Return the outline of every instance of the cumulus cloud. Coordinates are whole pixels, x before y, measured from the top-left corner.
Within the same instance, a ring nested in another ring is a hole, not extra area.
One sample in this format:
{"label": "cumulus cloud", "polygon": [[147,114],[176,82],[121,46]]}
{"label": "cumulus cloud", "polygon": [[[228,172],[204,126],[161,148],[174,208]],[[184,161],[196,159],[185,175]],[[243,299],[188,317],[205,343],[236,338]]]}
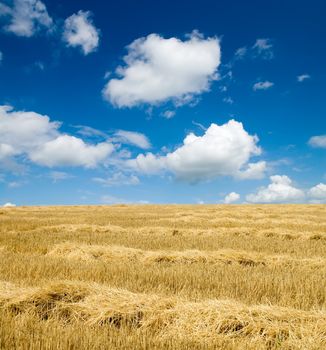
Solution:
{"label": "cumulus cloud", "polygon": [[303,74],[298,76],[297,75],[297,80],[298,82],[302,82],[308,79],[310,79],[310,75],[308,74]]}
{"label": "cumulus cloud", "polygon": [[318,136],[314,136],[309,139],[308,144],[313,147],[316,148],[326,148],[326,135],[320,135]]}
{"label": "cumulus cloud", "polygon": [[229,194],[225,196],[224,201],[225,204],[230,204],[235,202],[239,200],[240,199],[240,195],[239,194],[235,192],[233,192],[229,193]]}
{"label": "cumulus cloud", "polygon": [[87,168],[91,168],[95,167],[106,159],[114,150],[114,145],[105,142],[94,145],[87,145],[82,139],[68,135],[60,135],[60,136],[41,145],[36,148],[29,153],[29,157],[34,163],[50,167],[61,166],[83,166]]}
{"label": "cumulus cloud", "polygon": [[255,178],[263,176],[266,166],[265,162],[248,163],[252,156],[256,156],[261,154],[261,149],[257,145],[258,137],[250,135],[243,127],[242,123],[233,120],[220,126],[213,123],[205,132],[203,136],[197,136],[192,133],[188,134],[184,140],[182,145],[173,152],[168,153],[165,155],[154,155],[153,153],[141,154],[135,158],[127,161],[128,166],[144,174],[157,174],[166,171],[172,172],[178,179],[193,183],[200,181],[212,179],[221,176],[232,176],[236,178]]}
{"label": "cumulus cloud", "polygon": [[56,122],[51,122],[48,116],[39,114],[34,112],[16,111],[15,112],[11,106],[0,106],[0,141],[2,145],[7,145],[16,153],[21,153],[49,140],[52,139],[58,135],[58,129],[62,123]]}
{"label": "cumulus cloud", "polygon": [[94,167],[105,160],[114,150],[112,143],[106,142],[99,143],[94,145],[86,143],[81,139],[76,137],[60,133],[59,129],[61,125],[58,121],[51,121],[48,116],[39,114],[34,112],[14,111],[12,107],[8,106],[0,106],[0,159],[14,156],[23,155],[32,161],[38,164],[50,167],[59,166],[75,166]]}
{"label": "cumulus cloud", "polygon": [[15,150],[11,145],[3,143],[0,143],[0,160],[6,159],[14,155],[15,155],[16,151]]}
{"label": "cumulus cloud", "polygon": [[17,35],[17,36],[30,37],[37,33],[41,28],[50,28],[53,24],[53,20],[49,15],[45,6],[44,3],[38,0],[14,0],[12,8],[0,2],[0,15],[4,16],[9,18],[9,24],[5,26],[5,30],[13,33]]}
{"label": "cumulus cloud", "polygon": [[303,190],[297,188],[292,185],[292,180],[288,176],[284,175],[275,175],[270,177],[271,183],[266,187],[261,187],[256,193],[247,195],[246,200],[253,203],[278,203],[283,202],[288,203],[301,201],[305,199],[305,194]]}
{"label": "cumulus cloud", "polygon": [[260,179],[264,177],[265,177],[265,173],[267,168],[267,163],[264,161],[259,161],[255,163],[248,163],[247,168],[238,173],[236,177],[243,180],[248,179]]}
{"label": "cumulus cloud", "polygon": [[321,203],[322,203],[326,202],[326,184],[322,183],[319,183],[319,184],[311,188],[307,193],[312,202]]}
{"label": "cumulus cloud", "polygon": [[10,203],[12,202],[8,202],[4,204],[3,207],[6,208],[12,207],[16,207],[16,204]]}
{"label": "cumulus cloud", "polygon": [[266,90],[270,88],[274,85],[274,83],[269,81],[265,81],[263,82],[258,82],[253,85],[253,89],[254,91],[261,90]]}
{"label": "cumulus cloud", "polygon": [[153,105],[172,99],[179,104],[192,102],[194,96],[208,90],[211,82],[217,78],[217,70],[221,59],[219,39],[215,38],[205,38],[195,30],[185,42],[175,37],[166,39],[155,33],[136,40],[127,47],[128,53],[124,58],[124,65],[117,68],[116,72],[119,77],[109,80],[103,91],[103,97],[118,107],[130,107],[145,103]]}
{"label": "cumulus cloud", "polygon": [[257,39],[255,43],[252,47],[252,49],[254,53],[255,56],[258,56],[264,59],[272,59],[274,56],[273,50],[273,46],[271,40],[266,38],[264,39],[260,38],[262,39]]}
{"label": "cumulus cloud", "polygon": [[79,10],[77,14],[74,14],[66,19],[64,25],[63,40],[66,42],[67,46],[76,47],[80,47],[85,55],[86,55],[96,50],[99,44],[99,34],[100,32],[94,25],[89,11],[83,11]]}
{"label": "cumulus cloud", "polygon": [[129,175],[131,176],[126,175],[121,172],[116,172],[118,173],[114,173],[111,177],[106,178],[102,178],[96,177],[92,180],[106,187],[116,186],[127,185],[138,185],[140,182],[139,178],[135,175]]}
{"label": "cumulus cloud", "polygon": [[142,134],[142,133],[123,130],[117,130],[119,131],[115,132],[112,140],[119,142],[136,146],[143,149],[149,149],[151,146],[150,142],[146,135]]}

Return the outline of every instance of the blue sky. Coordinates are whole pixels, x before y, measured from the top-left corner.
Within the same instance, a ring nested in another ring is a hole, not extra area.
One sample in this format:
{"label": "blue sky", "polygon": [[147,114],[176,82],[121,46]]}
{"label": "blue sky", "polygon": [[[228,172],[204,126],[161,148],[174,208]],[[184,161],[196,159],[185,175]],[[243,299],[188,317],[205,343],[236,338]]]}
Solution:
{"label": "blue sky", "polygon": [[234,1],[125,1],[123,5],[117,2],[89,1],[74,2],[26,0],[1,0],[0,8],[0,205],[11,203],[18,205],[69,204],[156,203],[294,203],[300,202],[326,203],[326,128],[325,85],[326,79],[325,56],[326,51],[324,15],[326,8],[325,1]]}

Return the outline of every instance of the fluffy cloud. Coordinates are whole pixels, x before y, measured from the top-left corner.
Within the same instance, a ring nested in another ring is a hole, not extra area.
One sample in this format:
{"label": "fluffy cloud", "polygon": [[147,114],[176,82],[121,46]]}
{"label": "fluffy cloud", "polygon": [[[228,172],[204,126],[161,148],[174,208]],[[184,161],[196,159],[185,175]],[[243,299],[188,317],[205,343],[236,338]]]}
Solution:
{"label": "fluffy cloud", "polygon": [[171,99],[180,103],[190,102],[194,96],[208,90],[210,86],[211,81],[217,78],[217,69],[220,63],[220,47],[218,38],[205,38],[197,32],[193,32],[186,41],[174,37],[166,39],[156,34],[152,34],[136,40],[127,47],[128,53],[124,58],[125,65],[117,68],[116,72],[120,78],[109,80],[103,91],[104,98],[119,107],[130,107],[144,103],[155,104]]}
{"label": "fluffy cloud", "polygon": [[14,148],[10,145],[4,143],[0,143],[0,160],[8,158],[12,156],[16,153]]}
{"label": "fluffy cloud", "polygon": [[308,195],[310,199],[314,202],[326,202],[326,184],[322,183],[319,184],[313,187],[308,191]]}
{"label": "fluffy cloud", "polygon": [[58,134],[58,128],[62,125],[58,122],[51,122],[48,116],[39,114],[34,112],[16,111],[15,112],[11,106],[0,106],[0,139],[2,144],[10,145],[17,153],[21,153],[49,140],[54,139]]}
{"label": "fluffy cloud", "polygon": [[256,203],[291,202],[295,202],[299,201],[304,200],[305,194],[303,190],[297,188],[292,185],[292,180],[288,176],[282,175],[275,175],[270,177],[271,183],[267,187],[263,187],[259,189],[257,193],[247,195],[245,199],[249,202]]}
{"label": "fluffy cloud", "polygon": [[91,17],[91,13],[88,11],[78,11],[78,13],[71,16],[66,19],[64,24],[64,28],[63,39],[67,44],[68,46],[75,47],[81,47],[82,50],[85,56],[86,55],[96,50],[99,44],[99,31],[93,24]]}
{"label": "fluffy cloud", "polygon": [[258,82],[253,85],[253,89],[254,91],[261,90],[266,90],[270,88],[274,85],[274,83],[269,81],[265,81],[263,82]]}
{"label": "fluffy cloud", "polygon": [[134,132],[123,130],[119,130],[114,134],[113,139],[114,141],[132,145],[136,146],[143,149],[149,149],[151,146],[149,139],[143,134],[138,132]]}
{"label": "fluffy cloud", "polygon": [[225,196],[224,201],[225,204],[229,204],[237,201],[240,199],[240,195],[239,194],[235,192],[233,192],[229,193],[229,194]]}
{"label": "fluffy cloud", "polygon": [[12,8],[0,2],[0,15],[5,16],[10,18],[10,23],[4,28],[9,32],[16,34],[17,36],[30,37],[32,36],[42,28],[50,28],[53,23],[52,19],[48,14],[46,7],[42,1],[36,0],[14,0]]}
{"label": "fluffy cloud", "polygon": [[137,176],[133,175],[128,176],[124,174],[121,172],[116,172],[118,173],[114,173],[111,177],[105,178],[93,178],[93,182],[94,181],[103,185],[104,186],[109,187],[113,186],[130,185],[137,185],[141,182]]}
{"label": "fluffy cloud", "polygon": [[259,161],[255,163],[248,163],[247,168],[238,173],[236,177],[243,180],[248,179],[260,179],[264,177],[267,166],[266,162],[264,161]]}
{"label": "fluffy cloud", "polygon": [[249,163],[250,157],[261,154],[261,149],[257,146],[258,138],[247,133],[244,129],[242,123],[231,120],[223,125],[212,124],[205,132],[203,136],[197,136],[192,133],[188,134],[184,140],[182,145],[174,151],[163,156],[150,153],[137,155],[139,157],[126,161],[130,167],[142,173],[149,174],[155,174],[165,171],[169,171],[175,174],[176,178],[189,182],[195,182],[212,179],[219,176],[232,176],[236,178],[255,178],[263,176],[266,166],[265,162]]}
{"label": "fluffy cloud", "polygon": [[306,74],[302,74],[302,75],[297,76],[297,80],[298,82],[302,82],[308,79],[310,79],[310,75]]}
{"label": "fluffy cloud", "polygon": [[313,147],[316,148],[326,148],[326,135],[320,135],[318,136],[314,136],[309,139],[308,144]]}
{"label": "fluffy cloud", "polygon": [[59,122],[51,122],[48,116],[39,114],[34,112],[15,111],[9,106],[0,106],[0,158],[4,159],[13,156],[24,155],[32,161],[38,164],[50,167],[59,166],[76,166],[93,167],[104,161],[114,150],[112,143],[106,142],[99,143],[94,145],[85,143],[82,139],[72,136],[60,133],[59,129],[61,125]]}
{"label": "fluffy cloud", "polygon": [[3,207],[5,208],[16,207],[16,205],[10,202],[8,202],[4,204]]}
{"label": "fluffy cloud", "polygon": [[272,40],[264,38],[266,39],[257,39],[255,43],[252,47],[252,49],[254,53],[254,55],[262,57],[264,59],[272,59],[274,56],[273,50],[273,46],[271,41]]}
{"label": "fluffy cloud", "polygon": [[87,145],[82,139],[68,135],[60,135],[60,136],[41,145],[29,153],[30,159],[35,163],[49,167],[62,166],[83,166],[87,168],[95,167],[106,159],[114,150],[114,146],[111,144],[103,142],[96,145]]}

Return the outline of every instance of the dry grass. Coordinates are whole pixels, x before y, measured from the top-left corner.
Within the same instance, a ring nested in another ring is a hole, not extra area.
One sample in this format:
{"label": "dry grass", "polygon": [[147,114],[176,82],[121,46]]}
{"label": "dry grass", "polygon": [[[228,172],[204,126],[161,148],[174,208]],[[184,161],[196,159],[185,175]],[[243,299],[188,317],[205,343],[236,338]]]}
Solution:
{"label": "dry grass", "polygon": [[326,266],[326,259],[321,257],[317,258],[294,258],[290,256],[282,255],[266,255],[261,253],[231,250],[211,251],[188,250],[180,251],[149,251],[118,246],[109,246],[78,244],[69,242],[65,242],[54,246],[47,254],[49,256],[76,260],[93,263],[95,261],[100,261],[108,263],[124,262],[129,263],[155,264],[159,263],[180,264],[193,264],[197,263],[214,264],[238,264],[244,266],[270,265],[268,266],[289,265],[294,266],[301,265],[307,268],[321,268]]}
{"label": "dry grass", "polygon": [[0,210],[0,349],[266,349],[326,349],[326,205],[294,205],[248,206],[144,206],[11,208]]}
{"label": "dry grass", "polygon": [[117,328],[127,327],[132,329],[139,334],[143,333],[150,333],[154,337],[162,341],[172,338],[186,340],[197,341],[207,345],[224,337],[237,338],[253,341],[259,340],[267,346],[273,346],[281,342],[303,342],[307,344],[318,341],[326,335],[326,312],[316,311],[303,311],[294,309],[263,305],[254,305],[248,306],[231,300],[209,300],[198,302],[192,302],[175,297],[168,298],[156,295],[131,293],[130,291],[105,287],[97,284],[88,284],[77,282],[65,281],[60,283],[50,283],[43,287],[33,288],[18,288],[7,283],[0,287],[0,304],[3,309],[15,314],[25,313],[36,316],[41,320],[53,319],[66,323],[81,323],[91,326],[109,326]]}

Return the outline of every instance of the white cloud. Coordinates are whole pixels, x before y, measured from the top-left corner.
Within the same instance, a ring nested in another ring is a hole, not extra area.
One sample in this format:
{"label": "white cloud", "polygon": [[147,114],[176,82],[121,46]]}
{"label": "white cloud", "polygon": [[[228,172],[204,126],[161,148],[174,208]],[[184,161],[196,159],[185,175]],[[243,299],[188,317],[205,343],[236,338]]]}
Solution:
{"label": "white cloud", "polygon": [[138,155],[135,159],[127,160],[127,166],[141,173],[149,175],[157,174],[164,170],[166,166],[165,165],[165,159],[166,158],[157,156],[151,153],[147,153],[146,155],[142,154]]}
{"label": "white cloud", "polygon": [[247,53],[248,50],[247,47],[240,47],[242,48],[238,48],[235,53],[235,59],[239,60],[244,58],[244,57]]}
{"label": "white cloud", "polygon": [[91,18],[91,13],[88,11],[83,11],[79,10],[77,14],[74,14],[66,19],[64,24],[64,28],[63,39],[67,44],[68,46],[75,47],[81,47],[82,50],[85,56],[86,55],[96,50],[99,44],[99,31],[94,25]]}
{"label": "white cloud", "polygon": [[16,205],[10,202],[8,202],[4,204],[3,207],[5,208],[16,207]]}
{"label": "white cloud", "polygon": [[106,139],[109,137],[108,134],[102,131],[88,126],[80,125],[75,125],[74,127],[78,129],[77,133],[85,137],[97,137]]}
{"label": "white cloud", "polygon": [[326,148],[326,135],[320,135],[318,136],[314,136],[309,139],[308,144],[313,147],[316,148]]}
{"label": "white cloud", "polygon": [[18,36],[29,37],[33,36],[36,33],[42,28],[50,28],[53,23],[52,19],[48,14],[46,7],[42,1],[36,0],[14,0],[12,8],[3,4],[0,4],[0,15],[10,17],[10,22],[5,28],[8,32],[12,32]]}
{"label": "white cloud", "polygon": [[254,91],[261,90],[266,90],[270,88],[274,85],[274,83],[269,81],[265,81],[263,82],[258,82],[253,85],[253,89]]}
{"label": "white cloud", "polygon": [[48,116],[39,114],[34,112],[15,111],[9,106],[0,106],[0,159],[8,158],[13,156],[24,155],[32,161],[38,164],[50,167],[59,166],[76,166],[93,167],[103,162],[113,152],[114,148],[113,144],[108,142],[99,143],[94,145],[85,143],[82,139],[72,136],[60,133],[59,129],[62,123],[57,122],[52,122]]}
{"label": "white cloud", "polygon": [[305,194],[303,190],[297,188],[292,185],[292,180],[288,176],[282,175],[275,175],[270,177],[271,183],[266,187],[261,187],[256,193],[247,195],[246,200],[253,203],[271,203],[275,202],[278,203],[282,202],[282,203],[303,201],[305,198]]}
{"label": "white cloud", "polygon": [[242,171],[238,173],[236,177],[243,180],[248,179],[261,179],[265,177],[265,173],[267,168],[267,163],[264,161],[259,161],[255,163],[249,163],[247,164],[247,168]]}
{"label": "white cloud", "polygon": [[268,60],[272,59],[274,57],[272,40],[268,39],[263,39],[261,38],[256,40],[254,44],[250,47],[245,46],[238,48],[235,52],[233,57],[230,62],[226,65],[230,68],[238,61],[243,59],[246,58],[259,58],[263,59]]}
{"label": "white cloud", "polygon": [[297,76],[297,80],[298,82],[302,82],[306,80],[311,78],[309,74],[304,74]]}
{"label": "white cloud", "polygon": [[83,166],[87,168],[92,168],[103,162],[114,150],[114,145],[105,142],[94,145],[86,144],[82,139],[68,135],[60,135],[55,139],[47,142],[36,148],[29,153],[30,159],[35,163],[49,167],[62,166]]}
{"label": "white cloud", "polygon": [[0,16],[6,16],[11,14],[12,10],[11,8],[3,3],[0,3]]}
{"label": "white cloud", "polygon": [[128,166],[144,174],[155,174],[165,171],[169,171],[175,174],[176,178],[189,182],[195,182],[212,179],[221,176],[232,176],[236,178],[255,178],[263,176],[266,166],[265,162],[249,163],[250,157],[261,154],[261,149],[256,145],[258,141],[257,136],[250,136],[244,129],[242,123],[231,120],[223,125],[212,124],[205,132],[203,136],[197,136],[192,133],[188,134],[184,140],[182,145],[173,152],[168,153],[165,155],[155,155],[151,153],[141,154],[134,159],[126,161]]}
{"label": "white cloud", "polygon": [[24,183],[25,182],[13,181],[11,182],[9,182],[8,185],[9,188],[16,188],[21,187]]}
{"label": "white cloud", "polygon": [[51,122],[48,116],[39,114],[34,112],[16,111],[15,112],[11,106],[0,106],[0,139],[2,144],[9,145],[15,153],[23,153],[24,151],[28,151],[32,148],[52,139],[59,135],[58,129],[62,123],[56,122]]}
{"label": "white cloud", "polygon": [[255,43],[252,47],[253,52],[254,50],[254,55],[262,57],[264,59],[272,59],[274,56],[272,43],[270,39],[257,39]]}
{"label": "white cloud", "polygon": [[237,201],[240,199],[240,195],[239,194],[235,192],[233,192],[229,193],[229,194],[225,196],[224,201],[225,204],[229,204]]}
{"label": "white cloud", "polygon": [[14,149],[11,145],[4,143],[0,143],[0,160],[2,160],[8,158],[12,156],[16,153]]}
{"label": "white cloud", "polygon": [[175,116],[176,112],[171,110],[167,110],[162,113],[162,114],[164,118],[169,119],[173,118]]}
{"label": "white cloud", "polygon": [[229,96],[224,98],[223,97],[223,102],[227,103],[228,104],[233,104],[234,102],[234,100]]}
{"label": "white cloud", "polygon": [[151,145],[149,139],[143,134],[142,133],[123,130],[118,130],[118,131],[114,133],[114,135],[112,139],[116,142],[119,142],[136,146],[143,149],[147,149],[151,148]]}
{"label": "white cloud", "polygon": [[116,172],[118,173],[114,173],[111,177],[106,178],[102,178],[96,177],[92,180],[103,185],[104,186],[109,187],[113,186],[132,185],[137,185],[141,182],[137,176],[133,175],[128,176],[124,174],[121,172]]}
{"label": "white cloud", "polygon": [[326,184],[322,183],[319,183],[319,184],[313,187],[309,190],[307,194],[308,194],[309,198],[311,198],[312,202],[321,203],[322,203],[326,202]]}
{"label": "white cloud", "polygon": [[209,90],[211,81],[217,79],[217,69],[220,63],[220,47],[218,38],[209,38],[205,39],[202,35],[195,31],[184,41],[174,37],[166,39],[156,34],[152,34],[136,40],[127,47],[128,53],[124,58],[125,65],[117,68],[116,72],[120,78],[109,80],[103,91],[103,97],[118,107],[130,107],[145,103],[154,105],[171,99],[179,104],[192,102],[194,96]]}

